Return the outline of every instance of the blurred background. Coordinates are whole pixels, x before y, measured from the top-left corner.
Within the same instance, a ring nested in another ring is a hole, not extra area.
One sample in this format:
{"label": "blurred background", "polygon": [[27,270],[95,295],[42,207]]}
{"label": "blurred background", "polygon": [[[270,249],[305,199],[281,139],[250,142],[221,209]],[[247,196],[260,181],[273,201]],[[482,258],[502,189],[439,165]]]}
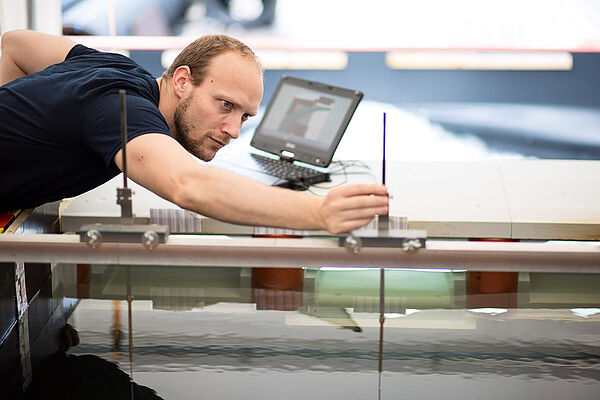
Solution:
{"label": "blurred background", "polygon": [[[64,36],[96,49],[126,53],[158,78],[182,48],[204,33],[227,33],[253,47],[265,65],[263,111],[284,73],[362,91],[365,95],[336,153],[335,159],[364,159],[380,153],[381,113],[387,112],[389,160],[476,160],[530,158],[600,159],[600,0],[326,0],[0,0],[0,32],[26,28]],[[379,275],[377,270],[230,268],[136,266],[130,275],[135,299],[136,380],[167,398],[232,398],[291,399],[312,397],[337,399],[374,397],[377,379]],[[502,393],[503,398],[595,398],[599,385],[600,274],[570,273],[448,271],[397,270],[387,270],[385,369],[383,375],[384,394],[424,398],[479,398]],[[82,343],[71,351],[71,357],[94,353],[128,371],[125,302],[128,267],[104,265],[29,264],[0,266],[0,376],[9,376],[0,391],[25,386],[22,381],[41,358],[55,351],[55,340],[67,320],[78,329]],[[129,376],[98,367],[106,364],[98,357],[94,369],[49,367],[55,388],[68,388],[92,375],[104,389],[118,386],[104,382],[129,382]],[[15,274],[22,270],[30,306],[25,318],[15,317]],[[239,140],[221,152],[237,151],[247,145],[261,114],[247,123]],[[31,364],[19,347],[20,335],[31,342]]]}
{"label": "blurred background", "polygon": [[[600,52],[600,2],[596,0],[511,0],[499,1],[455,0],[451,1],[333,0],[134,0],[117,2],[113,0],[2,0],[2,31],[22,27],[70,35],[82,35],[77,40],[91,47],[125,52],[155,75],[160,76],[181,49],[201,34],[226,33],[242,40],[254,48],[266,66],[263,106],[267,104],[281,76],[287,74],[363,91],[365,98],[345,136],[352,138],[355,131],[379,131],[382,110],[390,113],[391,132],[398,131],[398,139],[390,158],[452,160],[510,157],[600,159]],[[361,158],[361,147],[344,138],[336,158]]]}

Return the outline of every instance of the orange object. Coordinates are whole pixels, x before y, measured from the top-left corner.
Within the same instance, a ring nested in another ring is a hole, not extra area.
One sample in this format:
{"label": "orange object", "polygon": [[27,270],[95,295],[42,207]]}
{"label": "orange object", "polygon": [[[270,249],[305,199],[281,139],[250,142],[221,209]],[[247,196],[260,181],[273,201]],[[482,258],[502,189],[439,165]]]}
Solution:
{"label": "orange object", "polygon": [[[467,271],[466,287],[467,295],[466,304],[467,308],[518,308],[518,282],[519,274],[516,272],[501,272],[487,271],[483,272],[473,271]],[[515,239],[470,239],[470,241],[503,242],[519,242]]]}
{"label": "orange object", "polygon": [[255,303],[258,310],[273,310],[290,311],[299,309],[302,304],[303,286],[304,272],[302,269],[290,268],[252,268],[252,301]]}
{"label": "orange object", "polygon": [[466,284],[467,294],[466,304],[467,308],[517,308],[518,292],[518,272],[486,272],[468,271]]}

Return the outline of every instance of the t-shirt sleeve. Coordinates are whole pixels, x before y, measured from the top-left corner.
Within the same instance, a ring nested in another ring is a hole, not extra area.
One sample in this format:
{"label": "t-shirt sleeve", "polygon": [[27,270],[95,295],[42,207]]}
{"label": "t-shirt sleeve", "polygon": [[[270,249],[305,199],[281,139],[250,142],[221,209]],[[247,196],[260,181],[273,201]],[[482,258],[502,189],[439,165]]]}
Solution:
{"label": "t-shirt sleeve", "polygon": [[92,49],[80,44],[76,44],[67,54],[65,58],[65,60],[71,59],[71,58],[82,55],[98,53],[98,50]]}
{"label": "t-shirt sleeve", "polygon": [[[115,155],[121,147],[121,132],[120,97],[118,93],[111,93],[103,96],[94,103],[94,110],[86,113],[88,117],[82,123],[83,138],[87,145],[104,160],[107,167],[111,165]],[[155,104],[149,100],[137,95],[129,93],[126,97],[127,119],[127,137],[128,141],[143,134],[156,133],[172,136],[165,120]]]}

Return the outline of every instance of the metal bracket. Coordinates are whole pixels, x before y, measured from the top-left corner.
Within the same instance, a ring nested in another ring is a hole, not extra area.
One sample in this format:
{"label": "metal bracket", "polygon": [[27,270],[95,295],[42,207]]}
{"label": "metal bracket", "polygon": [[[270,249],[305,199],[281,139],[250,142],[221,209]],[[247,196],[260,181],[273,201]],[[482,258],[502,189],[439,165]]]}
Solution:
{"label": "metal bracket", "polygon": [[409,254],[413,254],[420,249],[426,247],[426,232],[421,230],[400,230],[395,232],[395,236],[377,237],[359,236],[355,233],[350,233],[346,236],[339,236],[339,246],[343,246],[351,253],[358,254],[362,248],[369,247],[381,247],[400,248]]}
{"label": "metal bracket", "polygon": [[166,243],[169,233],[168,226],[151,224],[150,225],[106,224],[88,224],[82,226],[79,233],[81,242],[85,242],[91,249],[99,248],[103,242],[112,243],[140,243],[145,247],[150,250],[156,249],[160,243]]}
{"label": "metal bracket", "polygon": [[425,230],[415,230],[407,229],[407,219],[404,217],[392,217],[385,215],[376,217],[368,226],[355,230],[344,236],[339,236],[339,246],[343,246],[351,253],[358,254],[363,247],[383,247],[400,248],[406,252],[411,254],[416,252],[419,248],[425,248],[427,235]]}
{"label": "metal bracket", "polygon": [[133,219],[132,204],[132,192],[131,188],[127,187],[117,188],[117,198],[116,202],[121,208],[121,214],[123,222],[127,221],[132,223]]}

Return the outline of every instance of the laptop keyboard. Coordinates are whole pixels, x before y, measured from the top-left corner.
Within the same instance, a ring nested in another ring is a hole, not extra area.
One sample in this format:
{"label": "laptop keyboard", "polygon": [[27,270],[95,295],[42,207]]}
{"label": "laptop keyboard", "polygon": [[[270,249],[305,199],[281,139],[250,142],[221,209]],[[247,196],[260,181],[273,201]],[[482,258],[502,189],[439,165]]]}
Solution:
{"label": "laptop keyboard", "polygon": [[301,166],[279,159],[275,159],[252,153],[251,155],[261,172],[289,181],[301,181],[310,184],[321,183],[319,182],[329,181],[329,173],[319,171],[314,169]]}

